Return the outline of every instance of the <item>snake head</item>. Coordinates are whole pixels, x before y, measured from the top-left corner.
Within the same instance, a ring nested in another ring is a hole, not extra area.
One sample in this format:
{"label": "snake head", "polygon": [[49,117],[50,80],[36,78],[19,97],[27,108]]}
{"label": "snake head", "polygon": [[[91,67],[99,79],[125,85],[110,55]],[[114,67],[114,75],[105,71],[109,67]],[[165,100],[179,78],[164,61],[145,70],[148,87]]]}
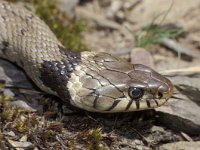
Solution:
{"label": "snake head", "polygon": [[104,53],[101,53],[84,60],[84,64],[80,64],[80,65],[72,75],[71,79],[71,83],[79,81],[77,86],[71,87],[75,84],[71,84],[69,88],[75,89],[70,93],[72,96],[71,104],[75,106],[90,111],[110,113],[117,112],[139,111],[140,110],[151,109],[162,105],[172,96],[173,90],[173,84],[169,80],[152,69],[146,66],[139,64],[135,64],[133,65],[128,62],[119,59]]}

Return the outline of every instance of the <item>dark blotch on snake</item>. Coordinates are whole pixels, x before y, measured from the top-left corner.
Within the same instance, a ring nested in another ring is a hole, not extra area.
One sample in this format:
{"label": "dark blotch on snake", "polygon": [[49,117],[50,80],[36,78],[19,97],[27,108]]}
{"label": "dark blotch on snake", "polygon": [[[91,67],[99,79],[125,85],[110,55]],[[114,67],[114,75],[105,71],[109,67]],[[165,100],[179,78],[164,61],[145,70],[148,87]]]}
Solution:
{"label": "dark blotch on snake", "polygon": [[19,61],[19,65],[22,67],[24,67],[24,62],[20,60]]}
{"label": "dark blotch on snake", "polygon": [[[78,64],[78,63],[80,60],[80,53],[78,52],[73,52],[68,50],[62,46],[58,45],[59,51],[67,57],[68,59],[65,60],[68,62],[70,62],[70,64],[75,64],[73,65],[77,64]],[[77,61],[78,59],[79,61]]]}
{"label": "dark blotch on snake", "polygon": [[3,41],[2,43],[3,47],[2,50],[3,54],[5,54],[8,47],[9,46],[9,42]]}
{"label": "dark blotch on snake", "polygon": [[42,80],[44,85],[48,87],[52,90],[56,92],[61,99],[65,101],[70,99],[70,95],[68,90],[67,89],[67,84],[71,76],[71,74],[74,70],[76,65],[78,65],[81,60],[80,57],[80,53],[74,52],[70,52],[66,50],[64,54],[63,50],[64,52],[64,48],[60,46],[59,47],[66,57],[66,58],[61,61],[44,61],[41,65],[41,70],[40,68],[41,76],[41,80]]}
{"label": "dark blotch on snake", "polygon": [[139,103],[140,100],[138,98],[136,101],[135,99],[136,108],[139,109],[140,107],[140,101]]}
{"label": "dark blotch on snake", "polygon": [[151,105],[149,100],[148,100],[146,100],[148,108],[149,107],[150,109]]}

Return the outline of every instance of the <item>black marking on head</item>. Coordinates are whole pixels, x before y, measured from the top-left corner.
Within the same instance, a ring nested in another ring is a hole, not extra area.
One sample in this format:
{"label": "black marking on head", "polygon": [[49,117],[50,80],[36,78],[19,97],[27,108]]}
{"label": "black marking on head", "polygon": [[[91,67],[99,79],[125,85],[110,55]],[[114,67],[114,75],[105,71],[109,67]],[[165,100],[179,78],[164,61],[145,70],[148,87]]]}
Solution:
{"label": "black marking on head", "polygon": [[3,47],[2,50],[3,54],[5,54],[8,48],[9,44],[9,42],[3,41],[2,43]]}
{"label": "black marking on head", "polygon": [[[40,70],[41,74],[41,80],[42,80],[44,85],[48,87],[52,90],[56,92],[57,92],[58,96],[63,100],[69,99],[70,97],[69,91],[67,89],[67,84],[71,76],[71,74],[74,70],[76,65],[78,65],[81,60],[80,58],[80,54],[78,53],[76,53],[70,52],[64,60],[60,61],[45,61],[43,62]],[[69,55],[70,54],[72,55]]]}
{"label": "black marking on head", "polygon": [[138,110],[140,107],[140,101],[139,100],[135,100],[135,103]]}
{"label": "black marking on head", "polygon": [[157,100],[154,99],[155,102],[158,107],[159,105],[157,101]]}
{"label": "black marking on head", "polygon": [[105,111],[110,111],[117,106],[117,104],[122,100],[115,100],[110,108],[109,108]]}
{"label": "black marking on head", "polygon": [[150,108],[151,107],[150,102],[149,100],[146,100],[147,106]]}
{"label": "black marking on head", "polygon": [[99,96],[100,95],[96,95],[93,103],[93,107],[96,108],[97,103]]}
{"label": "black marking on head", "polygon": [[134,100],[132,99],[131,99],[128,104],[126,108],[125,109],[126,112],[130,107]]}

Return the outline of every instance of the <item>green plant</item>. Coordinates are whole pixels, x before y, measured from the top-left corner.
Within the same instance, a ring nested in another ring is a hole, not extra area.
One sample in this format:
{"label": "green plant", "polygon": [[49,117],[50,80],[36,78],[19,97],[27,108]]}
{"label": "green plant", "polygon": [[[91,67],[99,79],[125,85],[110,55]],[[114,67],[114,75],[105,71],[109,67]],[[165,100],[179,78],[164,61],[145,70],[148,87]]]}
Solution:
{"label": "green plant", "polygon": [[[140,33],[135,36],[136,44],[137,47],[143,47],[145,48],[149,46],[150,45],[154,44],[159,43],[162,38],[176,38],[183,33],[183,29],[175,27],[176,26],[168,25],[163,25],[163,23],[172,8],[173,4],[174,3],[172,3],[168,10],[164,11],[152,19],[151,23],[145,27],[143,28],[142,29]],[[159,17],[162,17],[160,23],[157,24],[155,23]]]}
{"label": "green plant", "polygon": [[41,0],[35,0],[37,1],[33,1],[33,3],[35,7],[35,12],[40,18],[46,22],[46,23],[56,35],[63,45],[68,49],[78,51],[82,51],[87,50],[87,47],[84,41],[82,34],[86,29],[86,24],[84,21],[80,20],[71,20],[62,12],[57,8],[57,0],[47,1],[49,0],[45,0],[39,1]]}

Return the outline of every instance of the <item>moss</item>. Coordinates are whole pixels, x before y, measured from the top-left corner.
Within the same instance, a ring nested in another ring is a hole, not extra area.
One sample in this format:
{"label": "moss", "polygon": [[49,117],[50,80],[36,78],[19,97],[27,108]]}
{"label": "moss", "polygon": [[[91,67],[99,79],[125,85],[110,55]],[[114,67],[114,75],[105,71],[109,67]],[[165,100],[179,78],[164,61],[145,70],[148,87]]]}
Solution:
{"label": "moss", "polygon": [[4,110],[1,115],[2,121],[5,123],[12,122],[12,128],[13,128],[18,132],[27,132],[29,129],[27,118],[27,114],[26,113],[23,109],[11,107],[5,107]]}
{"label": "moss", "polygon": [[3,91],[5,87],[5,81],[0,81],[0,107],[5,107],[9,104],[8,103],[14,98],[10,96],[5,96],[3,93]]}
{"label": "moss", "polygon": [[4,108],[4,110],[1,115],[1,118],[3,122],[9,122],[13,120],[17,115],[16,112],[17,114],[17,109],[11,109],[13,108],[8,109]]}
{"label": "moss", "polygon": [[100,150],[101,149],[100,145],[101,139],[102,141],[102,136],[101,135],[102,129],[100,128],[96,128],[98,129],[92,130],[89,132],[88,141],[88,150],[94,150],[92,149]]}
{"label": "moss", "polygon": [[6,107],[8,104],[13,98],[14,97],[2,95],[0,93],[0,104],[1,102],[0,106],[3,105],[1,106]]}
{"label": "moss", "polygon": [[68,145],[70,149],[71,150],[76,150],[76,145],[75,140],[70,140],[69,142],[68,140]]}
{"label": "moss", "polygon": [[86,29],[86,24],[84,21],[80,20],[72,20],[68,19],[68,17],[56,7],[57,0],[47,1],[49,0],[42,0],[44,1],[38,0],[34,0],[36,1],[33,1],[35,7],[36,13],[40,18],[46,22],[46,23],[56,35],[61,42],[66,48],[71,50],[80,51],[87,50],[87,47],[84,41],[82,34]]}
{"label": "moss", "polygon": [[[3,134],[1,130],[0,131],[0,149],[4,149],[5,147],[5,142]],[[1,124],[0,123],[0,125],[1,125]]]}
{"label": "moss", "polygon": [[28,125],[26,121],[26,120],[19,119],[15,122],[17,123],[15,125],[17,126],[15,126],[18,132],[27,132],[29,129]]}
{"label": "moss", "polygon": [[164,26],[152,24],[152,25],[145,27],[142,30],[136,37],[136,46],[139,47],[143,47],[145,48],[149,46],[150,45],[159,43],[162,38],[176,38],[183,33],[183,30],[179,28],[175,27],[168,26]]}
{"label": "moss", "polygon": [[[153,44],[155,44],[159,43],[162,38],[172,38],[172,39],[176,38],[182,34],[183,33],[183,29],[170,25],[162,25],[167,16],[171,9],[173,5],[173,3],[172,3],[168,10],[164,11],[153,18],[150,24],[141,29],[141,31],[135,36],[136,46],[139,47],[143,47],[145,48]],[[160,23],[156,24],[156,22],[156,21],[161,18],[161,19]]]}
{"label": "moss", "polygon": [[[52,1],[46,0],[30,0],[28,4],[24,6],[33,11],[29,4],[32,4],[35,10],[36,15],[40,17],[42,20],[46,22],[46,23],[54,33],[62,44],[68,49],[74,51],[84,51],[88,50],[88,49],[83,37],[83,32],[87,30],[87,24],[84,20],[69,19],[65,13],[59,10],[57,6],[57,1],[59,0],[50,0]],[[15,2],[20,1],[20,0],[6,0],[8,1]],[[28,2],[25,0],[21,0],[21,1]]]}
{"label": "moss", "polygon": [[102,129],[100,128],[97,128],[95,129],[86,130],[86,131],[80,133],[78,136],[79,139],[81,139],[81,141],[85,143],[87,149],[90,150],[106,150],[108,149],[104,146],[102,144],[103,139],[102,134]]}

